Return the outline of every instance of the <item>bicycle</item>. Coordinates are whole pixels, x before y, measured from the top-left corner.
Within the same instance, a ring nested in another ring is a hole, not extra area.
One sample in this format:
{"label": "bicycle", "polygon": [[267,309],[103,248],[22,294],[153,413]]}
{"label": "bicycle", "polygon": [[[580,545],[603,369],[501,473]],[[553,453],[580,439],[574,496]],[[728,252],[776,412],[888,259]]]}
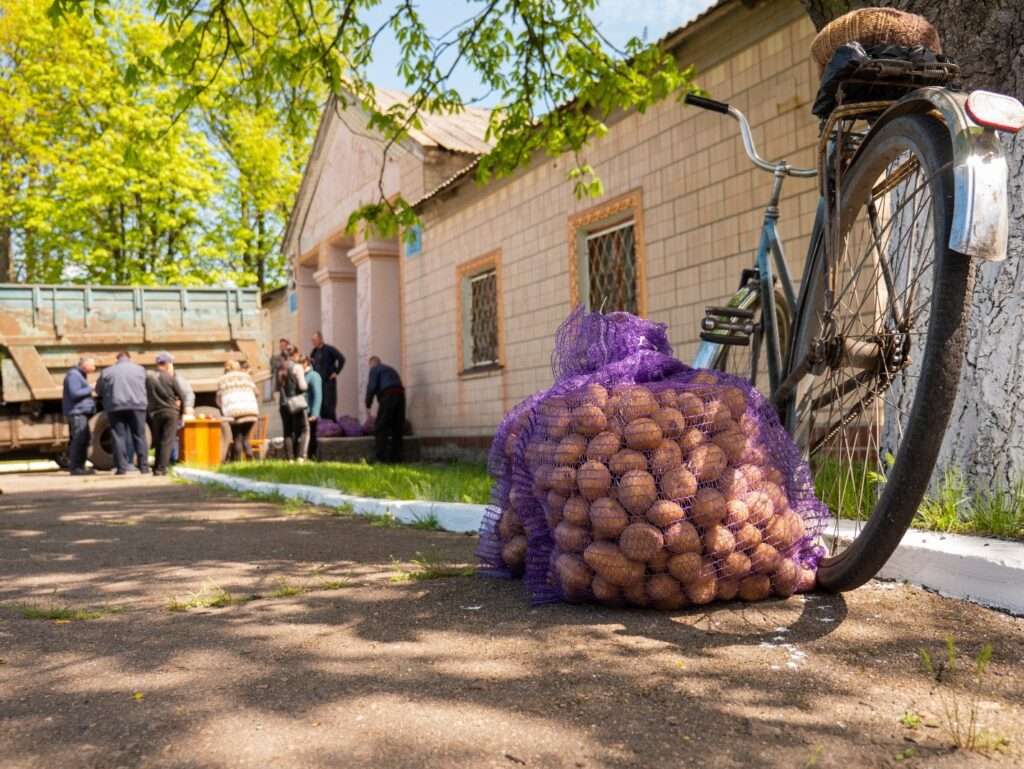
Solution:
{"label": "bicycle", "polygon": [[[1005,259],[1008,233],[1007,168],[996,133],[1024,128],[1024,108],[1013,98],[981,91],[964,94],[950,85],[957,75],[954,64],[922,66],[899,60],[866,61],[851,77],[857,81],[902,86],[902,98],[870,102],[845,101],[841,87],[837,107],[823,124],[816,168],[793,168],[785,160],[767,161],[758,154],[748,121],[736,107],[700,96],[687,95],[685,102],[737,120],[746,153],[756,167],[774,176],[754,265],[742,274],[739,288],[725,306],[707,307],[694,366],[742,373],[755,386],[761,369],[767,368],[769,398],[816,474],[819,495],[839,519],[855,519],[841,538],[838,522],[818,571],[819,585],[832,592],[855,589],[876,575],[899,544],[926,493],[954,403],[965,350],[965,335],[977,260]],[[820,197],[813,231],[797,294],[776,229],[782,184],[789,177],[818,178]]]}

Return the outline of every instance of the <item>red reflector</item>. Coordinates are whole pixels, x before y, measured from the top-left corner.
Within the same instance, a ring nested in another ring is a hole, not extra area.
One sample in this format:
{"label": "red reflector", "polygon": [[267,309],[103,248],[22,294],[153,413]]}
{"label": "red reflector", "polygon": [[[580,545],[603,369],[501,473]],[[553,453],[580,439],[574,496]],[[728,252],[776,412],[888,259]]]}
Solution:
{"label": "red reflector", "polygon": [[1006,132],[1015,133],[1024,128],[1024,106],[1015,98],[1000,94],[980,90],[971,92],[966,101],[966,110],[971,119],[983,126]]}

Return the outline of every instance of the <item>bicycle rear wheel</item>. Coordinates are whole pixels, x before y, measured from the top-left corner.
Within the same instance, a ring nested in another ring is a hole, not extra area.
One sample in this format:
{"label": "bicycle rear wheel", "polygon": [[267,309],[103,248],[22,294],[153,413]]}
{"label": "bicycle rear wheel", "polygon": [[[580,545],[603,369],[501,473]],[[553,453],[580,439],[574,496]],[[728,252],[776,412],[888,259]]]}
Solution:
{"label": "bicycle rear wheel", "polygon": [[[788,429],[809,457],[819,495],[838,518],[853,519],[841,538],[839,524],[825,538],[830,551],[819,567],[818,584],[831,591],[853,590],[875,576],[894,551],[911,522],[928,487],[953,406],[964,356],[965,334],[973,284],[973,262],[947,248],[953,208],[953,182],[950,139],[943,125],[929,116],[911,115],[894,119],[879,130],[842,179],[838,222],[833,221],[833,257],[830,275],[826,276],[823,238],[807,274],[789,364],[794,367],[813,347],[818,363],[813,372],[802,379],[786,411]],[[835,302],[831,316],[824,311],[826,279],[832,283]]]}

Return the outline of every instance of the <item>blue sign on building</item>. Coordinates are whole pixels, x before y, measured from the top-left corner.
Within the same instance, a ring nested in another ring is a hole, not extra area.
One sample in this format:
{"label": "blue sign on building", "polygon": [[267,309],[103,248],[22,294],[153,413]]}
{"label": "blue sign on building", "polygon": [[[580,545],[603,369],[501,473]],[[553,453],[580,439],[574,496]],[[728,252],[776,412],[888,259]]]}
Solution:
{"label": "blue sign on building", "polygon": [[405,249],[406,257],[409,258],[421,252],[422,248],[422,226],[418,224],[412,227],[409,231],[409,236],[405,243]]}
{"label": "blue sign on building", "polygon": [[293,313],[297,312],[297,292],[291,291],[288,295],[288,302],[289,312]]}

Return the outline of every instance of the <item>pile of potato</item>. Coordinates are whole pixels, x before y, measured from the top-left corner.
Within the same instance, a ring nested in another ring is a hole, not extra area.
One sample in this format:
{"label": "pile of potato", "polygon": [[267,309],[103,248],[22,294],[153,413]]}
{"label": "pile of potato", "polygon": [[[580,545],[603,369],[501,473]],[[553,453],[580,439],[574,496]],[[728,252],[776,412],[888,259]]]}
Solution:
{"label": "pile of potato", "polygon": [[714,372],[699,371],[684,381],[609,387],[592,383],[571,394],[550,396],[540,402],[530,417],[524,414],[509,433],[504,450],[509,462],[521,454],[533,487],[511,484],[498,523],[503,562],[513,574],[522,574],[527,561],[530,524],[546,527],[553,542],[547,578],[566,600],[670,609],[736,598],[754,602],[775,595],[784,597],[814,587],[814,571],[801,565],[801,550],[810,547],[806,520],[791,508],[782,474],[771,462],[761,441],[761,426],[742,388],[720,381]]}

